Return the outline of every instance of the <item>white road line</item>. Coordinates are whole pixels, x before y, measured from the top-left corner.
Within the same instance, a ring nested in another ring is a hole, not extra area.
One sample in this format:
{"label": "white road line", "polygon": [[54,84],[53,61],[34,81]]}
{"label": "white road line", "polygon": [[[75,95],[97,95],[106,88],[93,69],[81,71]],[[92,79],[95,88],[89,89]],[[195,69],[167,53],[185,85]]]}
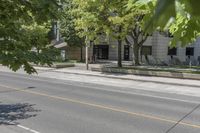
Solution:
{"label": "white road line", "polygon": [[17,124],[14,122],[8,121],[7,123],[11,125],[17,126],[18,127],[24,130],[28,131],[32,133],[41,133],[37,131],[27,127],[23,126],[19,124]]}
{"label": "white road line", "polygon": [[[127,92],[122,90],[118,90],[110,89],[111,90],[101,88],[101,87],[90,86],[84,85],[73,84],[64,82],[60,83],[62,84],[74,86],[85,88],[89,88],[99,90],[108,91],[110,92],[115,91],[113,92],[118,92],[126,94],[131,94],[135,95],[148,97],[152,98],[156,98],[161,99],[175,101],[189,103],[195,104],[199,104],[200,102],[197,101],[187,100],[180,99],[174,98],[165,97],[161,96],[157,96],[149,94],[144,94],[133,92],[129,92],[131,91]],[[29,77],[22,77],[17,75],[13,76],[15,75],[6,75],[5,73],[6,76],[15,77],[26,79],[28,79],[37,81],[46,82],[59,84],[59,82],[54,81],[50,81],[42,79],[34,79],[34,76],[33,78]],[[141,90],[144,91],[145,91],[145,89]],[[131,89],[135,89],[137,88],[133,88]],[[184,94],[180,94],[183,95],[184,97]],[[174,93],[169,93],[172,94]],[[192,96],[195,97],[197,96]],[[2,75],[4,75],[3,73]],[[51,79],[53,79],[52,77]],[[188,96],[190,96],[189,94]]]}
{"label": "white road line", "polygon": [[29,128],[21,125],[17,125],[17,127],[21,128],[28,131],[32,133],[41,133],[37,131]]}

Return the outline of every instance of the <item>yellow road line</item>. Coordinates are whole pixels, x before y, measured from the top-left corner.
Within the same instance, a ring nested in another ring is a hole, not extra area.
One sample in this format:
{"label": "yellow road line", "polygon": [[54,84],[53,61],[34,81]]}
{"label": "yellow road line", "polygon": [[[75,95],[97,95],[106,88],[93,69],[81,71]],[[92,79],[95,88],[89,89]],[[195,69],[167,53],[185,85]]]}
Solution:
{"label": "yellow road line", "polygon": [[[43,96],[54,99],[59,100],[75,103],[81,104],[89,106],[98,108],[112,111],[126,114],[133,116],[141,117],[150,119],[160,121],[176,124],[177,122],[177,121],[165,118],[163,118],[159,117],[146,114],[141,113],[131,112],[129,111],[116,108],[103,105],[91,103],[81,101],[69,98],[59,97],[60,96],[49,95],[44,93],[27,90],[24,90],[19,88],[11,87],[4,85],[0,85],[0,87],[2,87],[18,91],[27,93],[36,95]],[[200,130],[200,125],[197,125],[184,122],[180,122],[179,125],[189,126],[190,127],[195,128],[199,128]]]}

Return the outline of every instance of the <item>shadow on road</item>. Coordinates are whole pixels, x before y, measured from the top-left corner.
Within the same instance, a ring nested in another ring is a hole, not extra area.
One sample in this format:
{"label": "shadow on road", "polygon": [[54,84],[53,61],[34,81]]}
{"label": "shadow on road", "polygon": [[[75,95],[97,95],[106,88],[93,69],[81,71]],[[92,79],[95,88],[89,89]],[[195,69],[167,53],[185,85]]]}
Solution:
{"label": "shadow on road", "polygon": [[37,114],[35,113],[42,111],[40,110],[34,109],[33,105],[34,106],[36,105],[26,103],[12,104],[1,104],[0,102],[0,125],[12,125],[19,124],[15,122],[18,120],[26,119],[37,116]]}

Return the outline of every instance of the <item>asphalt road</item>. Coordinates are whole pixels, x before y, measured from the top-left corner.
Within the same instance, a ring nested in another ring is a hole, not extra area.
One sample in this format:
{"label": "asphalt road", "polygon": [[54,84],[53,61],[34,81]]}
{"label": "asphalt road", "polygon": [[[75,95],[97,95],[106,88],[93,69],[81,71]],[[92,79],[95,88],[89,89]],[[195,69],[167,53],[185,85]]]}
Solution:
{"label": "asphalt road", "polygon": [[127,92],[120,92],[120,88],[112,86],[86,83],[71,81],[65,81],[47,78],[43,78],[35,76],[31,76],[19,74],[0,72],[0,133],[200,133],[200,98],[198,97],[180,95],[176,94],[153,92],[142,90],[132,89],[131,93]]}

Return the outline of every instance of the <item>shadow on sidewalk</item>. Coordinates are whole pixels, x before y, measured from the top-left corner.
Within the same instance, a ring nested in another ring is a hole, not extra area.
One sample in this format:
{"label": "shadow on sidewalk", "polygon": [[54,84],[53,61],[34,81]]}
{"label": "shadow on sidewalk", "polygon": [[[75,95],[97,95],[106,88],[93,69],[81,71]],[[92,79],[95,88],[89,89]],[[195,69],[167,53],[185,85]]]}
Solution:
{"label": "shadow on sidewalk", "polygon": [[19,120],[26,119],[33,117],[35,117],[38,115],[35,113],[42,111],[40,110],[34,109],[33,105],[34,106],[36,105],[32,104],[25,103],[11,104],[1,104],[0,102],[0,125],[14,125],[19,124],[15,121]]}

